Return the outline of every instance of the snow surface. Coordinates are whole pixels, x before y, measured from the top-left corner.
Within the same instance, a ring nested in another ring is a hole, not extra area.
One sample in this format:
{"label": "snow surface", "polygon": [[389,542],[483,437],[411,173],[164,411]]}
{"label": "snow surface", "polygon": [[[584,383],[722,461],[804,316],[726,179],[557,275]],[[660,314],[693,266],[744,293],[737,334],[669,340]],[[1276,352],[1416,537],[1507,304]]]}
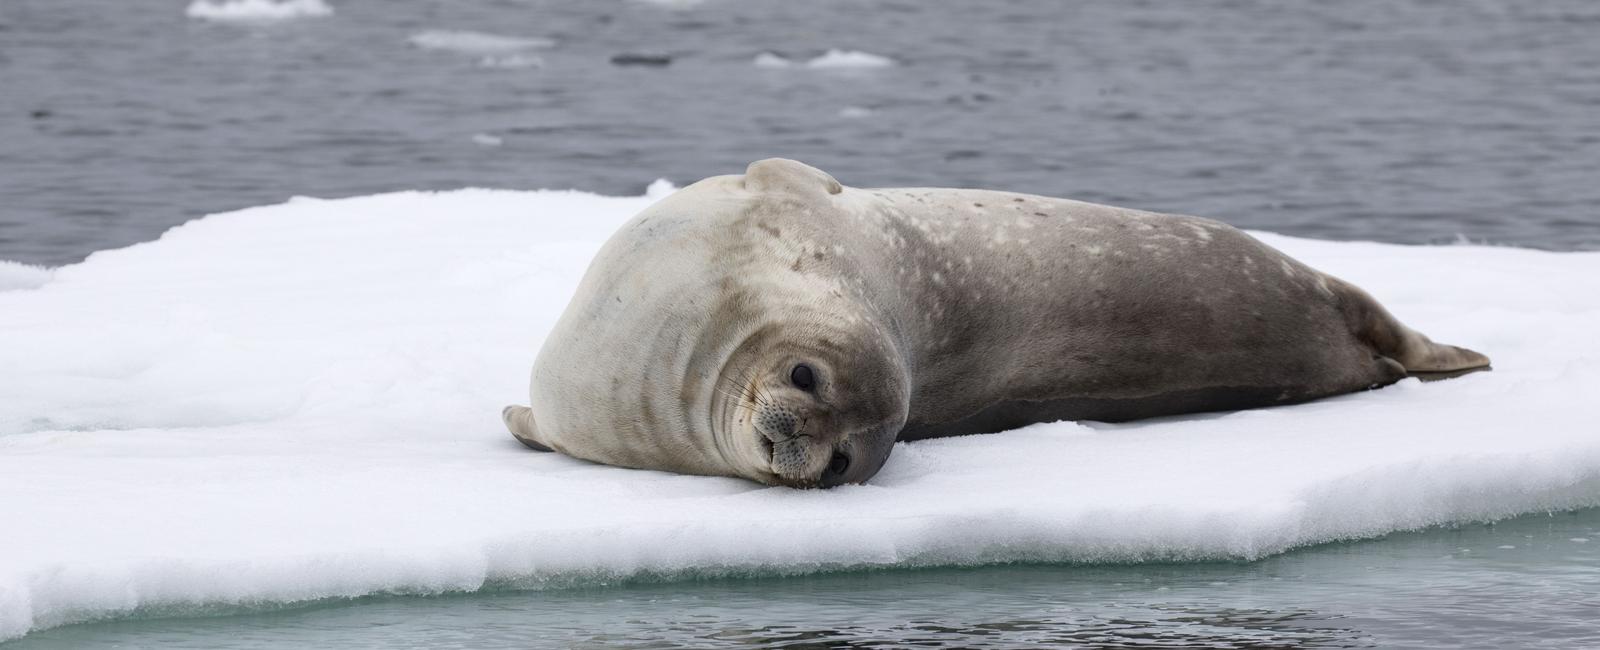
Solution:
{"label": "snow surface", "polygon": [[530,363],[594,252],[615,227],[670,189],[658,183],[646,197],[615,198],[561,191],[401,193],[329,201],[310,199],[210,216],[171,230],[157,241],[93,255],[47,276],[0,264],[0,276],[38,287],[0,292],[0,603],[0,639],[55,625],[134,612],[170,613],[364,595],[572,585],[635,578],[801,573],[852,567],[951,565],[1011,561],[1130,562],[1257,558],[1303,545],[1430,525],[1600,504],[1600,255],[1468,246],[1415,247],[1260,236],[1274,246],[1367,288],[1408,322],[1438,339],[1490,353],[1497,369],[1430,385],[1415,382],[1299,406],[1118,425],[1055,423],[1012,432],[899,445],[872,484],[818,492],[764,487],[747,481],[616,469],[523,449],[502,429],[500,407],[525,401]]}
{"label": "snow surface", "polygon": [[226,0],[219,2],[212,0],[195,0],[186,7],[186,15],[191,18],[221,22],[272,22],[303,17],[329,16],[334,10],[323,0]]}
{"label": "snow surface", "polygon": [[52,270],[40,267],[11,261],[0,260],[0,291],[37,288],[48,282],[52,275]]}

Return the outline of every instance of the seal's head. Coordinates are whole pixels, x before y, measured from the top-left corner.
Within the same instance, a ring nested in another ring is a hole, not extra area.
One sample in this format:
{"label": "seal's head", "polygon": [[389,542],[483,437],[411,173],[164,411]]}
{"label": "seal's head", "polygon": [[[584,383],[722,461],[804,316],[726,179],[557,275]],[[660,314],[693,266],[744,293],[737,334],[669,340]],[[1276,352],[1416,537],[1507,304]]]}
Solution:
{"label": "seal's head", "polygon": [[525,444],[607,464],[701,474],[739,476],[774,485],[821,487],[866,481],[881,468],[906,418],[909,400],[908,374],[888,326],[865,293],[859,274],[872,273],[833,236],[829,224],[849,216],[850,193],[824,172],[793,161],[774,159],[753,163],[744,175],[709,178],[679,191],[626,223],[597,254],[570,304],[544,344],[532,373],[531,408],[507,407],[507,427]]}
{"label": "seal's head", "polygon": [[711,415],[712,428],[722,455],[740,474],[765,483],[805,487],[825,487],[867,481],[881,468],[907,415],[906,377],[892,347],[871,328],[840,327],[814,315],[809,318],[776,319],[750,333],[724,362]]}

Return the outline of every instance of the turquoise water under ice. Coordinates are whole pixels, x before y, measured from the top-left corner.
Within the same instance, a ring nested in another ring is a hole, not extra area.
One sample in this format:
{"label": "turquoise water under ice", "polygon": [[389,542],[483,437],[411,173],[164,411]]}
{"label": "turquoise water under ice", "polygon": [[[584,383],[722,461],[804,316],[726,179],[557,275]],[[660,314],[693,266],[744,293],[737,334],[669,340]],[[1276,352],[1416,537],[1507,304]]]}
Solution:
{"label": "turquoise water under ice", "polygon": [[969,569],[883,571],[794,578],[736,579],[410,598],[368,598],[253,614],[123,620],[47,630],[1,646],[6,650],[102,648],[573,648],[766,647],[800,648],[1176,647],[1259,648],[1386,647],[1427,648],[1600,647],[1600,509],[1580,512],[1532,515],[1493,524],[1395,534],[1383,539],[1318,546],[1251,563],[1120,566],[1004,566]]}

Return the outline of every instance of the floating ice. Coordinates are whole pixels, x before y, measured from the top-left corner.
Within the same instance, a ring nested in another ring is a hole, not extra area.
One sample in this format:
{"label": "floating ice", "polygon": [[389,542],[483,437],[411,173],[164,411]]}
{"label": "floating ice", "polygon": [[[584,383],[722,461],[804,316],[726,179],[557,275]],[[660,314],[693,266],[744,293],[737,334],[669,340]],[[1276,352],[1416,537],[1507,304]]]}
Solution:
{"label": "floating ice", "polygon": [[872,68],[887,67],[895,65],[895,61],[890,58],[866,52],[831,49],[822,55],[808,61],[805,66],[815,69],[864,68]]}
{"label": "floating ice", "polygon": [[519,53],[515,54],[482,57],[479,61],[480,66],[491,68],[505,68],[509,69],[524,68],[537,68],[545,66],[543,58],[535,55]]}
{"label": "floating ice", "polygon": [[[874,68],[894,66],[896,61],[889,58],[865,52],[831,49],[823,54],[804,62],[805,67],[813,69]],[[784,56],[771,51],[760,53],[752,60],[752,64],[758,67],[781,69],[793,67],[796,62]]]}
{"label": "floating ice", "polygon": [[51,270],[44,268],[0,259],[0,291],[6,291],[36,288],[48,282],[53,274]]}
{"label": "floating ice", "polygon": [[781,55],[771,52],[762,52],[755,57],[752,62],[756,67],[777,68],[787,68],[792,66],[793,62],[789,59]]}
{"label": "floating ice", "polygon": [[213,0],[194,0],[187,6],[186,15],[191,18],[221,22],[271,22],[303,17],[331,16],[333,9],[323,0],[224,0],[220,2]]}
{"label": "floating ice", "polygon": [[1006,561],[1121,562],[1253,559],[1303,545],[1430,525],[1600,504],[1600,255],[1461,246],[1418,247],[1261,237],[1286,252],[1367,288],[1405,321],[1434,337],[1490,353],[1496,370],[1426,385],[1416,382],[1297,406],[1116,425],[1055,423],[999,434],[901,444],[871,485],[802,492],[736,480],[618,469],[527,451],[502,430],[500,407],[525,400],[531,360],[598,246],[623,221],[671,189],[659,182],[644,197],[616,198],[573,192],[409,192],[330,201],[306,199],[212,216],[170,230],[157,241],[101,253],[48,275],[0,264],[0,276],[35,288],[0,295],[0,639],[59,624],[132,612],[281,603],[382,593],[433,593],[508,586],[542,587],[646,576],[791,574],[852,567],[955,565]]}
{"label": "floating ice", "polygon": [[465,31],[428,30],[411,35],[408,39],[410,43],[420,48],[467,54],[482,55],[504,55],[532,49],[553,47],[554,41],[542,38],[511,37],[478,32]]}
{"label": "floating ice", "polygon": [[467,31],[428,30],[411,35],[408,39],[413,45],[425,49],[477,56],[479,65],[494,68],[522,68],[541,67],[545,64],[542,58],[529,52],[529,50],[553,47],[556,42],[542,38],[514,37]]}
{"label": "floating ice", "polygon": [[703,4],[706,0],[637,0],[635,1],[674,10],[684,10],[693,8]]}

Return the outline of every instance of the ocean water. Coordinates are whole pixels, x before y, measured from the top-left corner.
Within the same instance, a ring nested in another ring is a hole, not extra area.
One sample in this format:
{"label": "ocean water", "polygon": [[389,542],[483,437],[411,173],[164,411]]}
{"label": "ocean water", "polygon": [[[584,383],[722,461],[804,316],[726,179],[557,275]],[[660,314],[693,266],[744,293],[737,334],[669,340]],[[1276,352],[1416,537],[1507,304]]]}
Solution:
{"label": "ocean water", "polygon": [[[1287,5],[1266,0],[903,2],[739,0],[692,2],[494,0],[486,2],[327,0],[331,14],[278,21],[221,22],[188,17],[183,0],[131,4],[117,0],[6,0],[0,8],[0,259],[56,265],[138,241],[199,215],[304,196],[337,197],[404,189],[569,188],[632,195],[660,176],[681,184],[774,155],[804,159],[854,186],[931,185],[1001,188],[1215,217],[1245,227],[1313,237],[1423,243],[1463,239],[1564,250],[1600,247],[1600,4],[1582,0],[1395,0]],[[832,49],[864,52],[894,61],[886,67],[813,68],[802,64]],[[797,62],[785,68],[755,64],[763,52]],[[619,54],[640,62],[668,65],[616,65]]]}
{"label": "ocean water", "polygon": [[1251,563],[1096,566],[1011,565],[978,569],[903,570],[800,577],[620,585],[545,591],[509,591],[457,597],[356,599],[264,613],[128,620],[47,630],[3,646],[9,650],[176,648],[241,649],[330,647],[347,648],[988,648],[1043,647],[1116,648],[1576,648],[1600,646],[1600,509],[1386,536],[1380,540],[1322,545]]}

